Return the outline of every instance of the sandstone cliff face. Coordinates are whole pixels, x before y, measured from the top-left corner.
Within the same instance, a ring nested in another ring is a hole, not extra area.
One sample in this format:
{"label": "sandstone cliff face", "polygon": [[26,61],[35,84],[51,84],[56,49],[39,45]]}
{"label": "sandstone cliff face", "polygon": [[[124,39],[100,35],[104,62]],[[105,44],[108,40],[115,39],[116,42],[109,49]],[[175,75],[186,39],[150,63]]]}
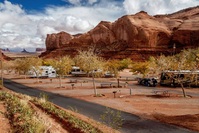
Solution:
{"label": "sandstone cliff face", "polygon": [[61,32],[57,34],[48,34],[46,40],[46,47],[48,51],[49,51],[61,48],[62,46],[66,46],[69,41],[73,38],[73,36],[69,34],[64,32]]}
{"label": "sandstone cliff face", "polygon": [[144,12],[140,12],[134,15],[127,15],[120,18],[116,21],[112,23],[103,21],[98,24],[95,28],[84,34],[78,35],[73,36],[67,33],[63,32],[56,34],[52,34],[47,36],[46,43],[47,52],[42,54],[41,56],[49,57],[57,55],[61,56],[64,55],[70,55],[74,56],[77,54],[77,50],[81,49],[85,50],[91,47],[98,53],[103,57],[108,58],[106,59],[112,58],[121,59],[126,58],[130,58],[134,60],[146,60],[150,56],[156,56],[162,53],[167,55],[172,54],[173,50],[174,43],[176,47],[176,51],[180,51],[184,48],[194,48],[199,46],[199,7],[195,7],[180,11],[176,13],[168,15],[155,16],[151,16]]}
{"label": "sandstone cliff face", "polygon": [[173,41],[177,43],[180,48],[180,46],[182,47],[191,48],[198,47],[199,45],[199,14],[195,16],[194,16],[189,19],[183,21],[183,22],[178,28],[178,29],[173,32]]}

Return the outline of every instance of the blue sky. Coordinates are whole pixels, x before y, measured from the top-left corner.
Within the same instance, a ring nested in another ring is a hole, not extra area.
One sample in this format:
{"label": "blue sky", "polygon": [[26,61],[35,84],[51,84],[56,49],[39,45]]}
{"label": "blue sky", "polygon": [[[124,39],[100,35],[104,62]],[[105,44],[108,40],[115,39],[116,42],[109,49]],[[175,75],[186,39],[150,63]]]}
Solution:
{"label": "blue sky", "polygon": [[18,49],[20,50],[24,48],[30,51],[34,51],[36,47],[45,47],[45,40],[47,34],[56,33],[63,31],[67,32],[71,34],[81,33],[85,33],[93,28],[101,21],[109,21],[113,22],[122,16],[128,14],[134,14],[142,10],[147,12],[151,15],[171,13],[175,12],[182,9],[199,5],[199,0],[0,0],[0,48]]}
{"label": "blue sky", "polygon": [[[27,11],[27,12],[30,11],[34,10],[39,11],[41,11],[45,9],[46,7],[50,6],[54,5],[52,6],[57,6],[70,5],[70,3],[62,0],[9,0],[10,2],[14,4],[18,4],[22,5],[23,9]],[[0,0],[3,1],[5,0]]]}

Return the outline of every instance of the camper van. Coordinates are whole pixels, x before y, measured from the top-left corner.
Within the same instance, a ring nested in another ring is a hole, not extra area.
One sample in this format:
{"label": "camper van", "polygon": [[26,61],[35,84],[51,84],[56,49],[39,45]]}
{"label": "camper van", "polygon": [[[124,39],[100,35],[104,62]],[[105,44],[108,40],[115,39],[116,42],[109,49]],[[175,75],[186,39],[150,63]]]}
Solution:
{"label": "camper van", "polygon": [[81,67],[73,66],[71,71],[71,75],[76,76],[86,76],[88,74],[79,68]]}
{"label": "camper van", "polygon": [[37,69],[34,67],[33,67],[29,70],[28,75],[32,78],[36,78],[37,76],[36,72],[37,74],[38,72],[38,77],[41,78],[55,78],[56,77],[56,73],[55,69],[51,66],[40,66],[39,69],[35,70]]}
{"label": "camper van", "polygon": [[177,81],[180,80],[183,84],[184,86],[188,86],[197,87],[199,86],[199,70],[192,71],[188,70],[182,70],[174,71],[166,70],[161,73],[160,84],[162,86],[171,86],[175,87],[176,86],[180,86],[179,82]]}

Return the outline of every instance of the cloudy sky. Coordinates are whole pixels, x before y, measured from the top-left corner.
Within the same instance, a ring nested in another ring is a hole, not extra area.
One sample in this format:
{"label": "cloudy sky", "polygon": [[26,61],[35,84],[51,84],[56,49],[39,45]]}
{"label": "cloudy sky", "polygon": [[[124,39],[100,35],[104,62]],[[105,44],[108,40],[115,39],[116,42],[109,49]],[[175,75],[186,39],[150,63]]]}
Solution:
{"label": "cloudy sky", "polygon": [[101,21],[110,21],[112,22],[116,20],[120,17],[127,14],[134,14],[142,10],[146,11],[150,15],[170,13],[189,7],[191,7],[199,5],[199,0],[0,0],[0,48],[8,48],[12,50],[21,50],[24,48],[30,51],[34,51],[36,47],[40,47],[45,48],[45,39],[47,34],[56,33],[63,31],[70,33],[70,34],[83,33],[88,31],[94,27]]}

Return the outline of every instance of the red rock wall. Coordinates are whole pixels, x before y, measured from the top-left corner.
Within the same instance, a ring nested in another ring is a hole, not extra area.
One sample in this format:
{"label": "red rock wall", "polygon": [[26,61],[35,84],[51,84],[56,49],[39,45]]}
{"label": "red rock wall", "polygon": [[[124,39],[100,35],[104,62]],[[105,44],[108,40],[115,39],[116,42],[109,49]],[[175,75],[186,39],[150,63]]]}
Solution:
{"label": "red rock wall", "polygon": [[64,32],[61,32],[57,34],[47,34],[46,43],[46,47],[47,51],[50,51],[61,48],[61,47],[66,46],[66,44],[70,42],[70,41],[73,37],[73,36],[69,34]]}
{"label": "red rock wall", "polygon": [[[67,54],[73,56],[77,55],[77,50],[81,49],[85,50],[91,47],[95,48],[95,51],[99,53],[102,57],[109,58],[115,58],[119,59],[126,58],[131,58],[135,60],[146,60],[150,55],[156,56],[162,54],[168,55],[173,53],[173,45],[176,44],[176,50],[179,51],[185,48],[194,48],[199,46],[199,8],[197,7],[192,9],[194,13],[191,13],[191,9],[183,11],[169,15],[153,16],[148,15],[146,12],[142,12],[132,15],[123,16],[113,23],[109,22],[102,22],[98,24],[95,28],[86,33],[81,35],[73,36],[67,33],[63,32],[57,34],[53,34],[47,35],[46,44],[47,52],[42,54],[42,56],[52,56],[59,55],[61,56]],[[54,53],[55,55],[51,54]]]}

